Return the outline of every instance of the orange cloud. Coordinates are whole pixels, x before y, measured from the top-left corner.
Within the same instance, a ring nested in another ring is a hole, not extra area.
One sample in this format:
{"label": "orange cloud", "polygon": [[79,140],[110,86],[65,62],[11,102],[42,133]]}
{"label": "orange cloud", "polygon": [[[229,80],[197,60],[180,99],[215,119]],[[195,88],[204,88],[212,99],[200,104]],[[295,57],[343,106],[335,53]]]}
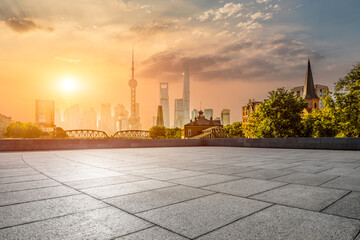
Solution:
{"label": "orange cloud", "polygon": [[12,17],[5,21],[5,24],[11,29],[16,32],[20,33],[24,33],[37,30],[41,30],[50,32],[54,31],[54,29],[50,27],[44,27],[39,25],[32,20],[28,18],[19,19]]}

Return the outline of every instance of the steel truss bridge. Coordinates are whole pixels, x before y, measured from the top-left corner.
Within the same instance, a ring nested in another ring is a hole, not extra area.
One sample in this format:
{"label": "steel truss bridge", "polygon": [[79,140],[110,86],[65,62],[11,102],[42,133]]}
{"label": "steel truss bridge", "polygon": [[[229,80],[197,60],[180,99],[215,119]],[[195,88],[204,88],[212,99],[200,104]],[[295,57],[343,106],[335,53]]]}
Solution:
{"label": "steel truss bridge", "polygon": [[115,135],[109,136],[106,133],[106,132],[98,130],[84,129],[76,129],[74,130],[67,130],[65,131],[68,137],[68,138],[73,139],[147,139],[149,135],[149,131],[139,130],[131,130],[119,131],[114,134]]}
{"label": "steel truss bridge", "polygon": [[231,136],[224,131],[223,127],[217,126],[213,126],[215,127],[212,127],[202,130],[202,133],[191,138],[199,139],[200,138],[229,138],[233,137]]}

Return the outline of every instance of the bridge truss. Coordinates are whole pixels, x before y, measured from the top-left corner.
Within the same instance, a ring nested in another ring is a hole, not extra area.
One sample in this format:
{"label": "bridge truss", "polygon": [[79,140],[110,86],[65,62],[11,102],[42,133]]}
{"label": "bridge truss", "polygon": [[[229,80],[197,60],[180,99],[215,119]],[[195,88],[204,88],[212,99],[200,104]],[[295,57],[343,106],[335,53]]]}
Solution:
{"label": "bridge truss", "polygon": [[110,138],[117,139],[147,139],[149,135],[149,131],[139,130],[131,130],[119,131],[117,132],[113,135],[109,137],[104,131],[87,129],[77,129],[73,130],[67,130],[65,131],[69,139],[106,139]]}
{"label": "bridge truss", "polygon": [[102,139],[109,138],[107,134],[103,131],[86,129],[78,129],[74,130],[67,130],[65,131],[67,135],[70,139]]}

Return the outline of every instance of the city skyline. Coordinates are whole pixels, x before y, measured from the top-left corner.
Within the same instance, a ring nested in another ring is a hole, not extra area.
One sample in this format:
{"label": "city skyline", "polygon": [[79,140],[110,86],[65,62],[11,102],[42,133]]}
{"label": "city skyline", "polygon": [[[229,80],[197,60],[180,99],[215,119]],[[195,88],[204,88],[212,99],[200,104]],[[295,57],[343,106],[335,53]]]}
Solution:
{"label": "city skyline", "polygon": [[[334,0],[313,2],[296,0],[289,2],[274,0],[240,1],[175,1],[161,2],[107,0],[101,3],[91,0],[75,3],[66,3],[58,0],[50,2],[19,0],[15,1],[0,1],[0,29],[3,34],[0,39],[4,54],[0,55],[1,66],[0,113],[23,122],[34,122],[35,99],[50,99],[56,101],[56,107],[66,108],[76,103],[86,110],[93,108],[99,114],[101,103],[109,103],[113,106],[119,103],[130,109],[128,80],[130,76],[129,53],[134,45],[136,53],[137,78],[139,85],[137,89],[137,102],[141,104],[140,113],[144,129],[151,127],[153,116],[158,104],[158,82],[169,82],[170,123],[173,123],[174,101],[182,97],[182,64],[189,61],[191,77],[191,97],[190,110],[196,108],[203,102],[203,108],[213,108],[215,116],[220,116],[221,109],[231,109],[231,122],[241,120],[241,107],[251,98],[262,100],[267,97],[267,92],[283,86],[288,89],[303,84],[307,58],[311,59],[316,83],[333,87],[333,83],[346,74],[359,59],[359,34],[356,27],[360,17],[356,12],[360,3],[354,0],[343,3]],[[65,79],[72,79],[78,86],[71,92],[66,92],[59,86]],[[137,19],[130,16],[142,16]]]}

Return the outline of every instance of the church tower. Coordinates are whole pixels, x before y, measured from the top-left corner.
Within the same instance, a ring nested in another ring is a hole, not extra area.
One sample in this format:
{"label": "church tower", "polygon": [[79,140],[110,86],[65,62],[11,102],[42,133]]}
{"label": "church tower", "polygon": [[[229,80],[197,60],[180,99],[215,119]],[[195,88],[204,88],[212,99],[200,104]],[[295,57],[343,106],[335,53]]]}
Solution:
{"label": "church tower", "polygon": [[317,95],[315,89],[312,72],[311,67],[310,60],[308,60],[307,72],[306,72],[304,88],[303,97],[308,105],[305,110],[306,113],[311,113],[314,109],[318,109],[320,108],[319,103],[320,99]]}

